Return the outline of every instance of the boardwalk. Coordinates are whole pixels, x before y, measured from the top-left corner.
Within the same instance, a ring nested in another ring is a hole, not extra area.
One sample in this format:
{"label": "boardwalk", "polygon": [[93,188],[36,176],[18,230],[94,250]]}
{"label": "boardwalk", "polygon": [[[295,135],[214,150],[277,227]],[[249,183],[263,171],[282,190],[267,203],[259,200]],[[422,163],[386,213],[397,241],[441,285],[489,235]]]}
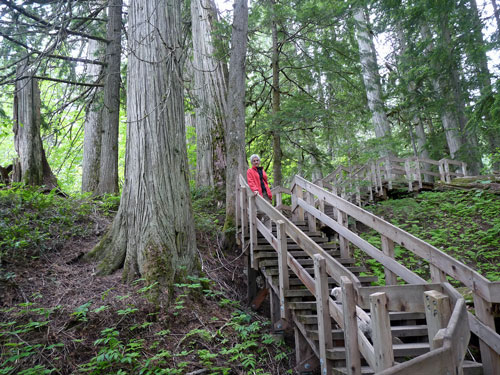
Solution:
{"label": "boardwalk", "polygon": [[[293,330],[295,336],[297,371],[305,374],[317,367],[323,374],[461,374],[498,374],[500,367],[500,336],[494,330],[493,305],[500,303],[500,283],[490,282],[473,270],[432,246],[317,185],[295,175],[290,190],[281,188],[276,190],[276,207],[250,192],[244,179],[240,176],[239,181],[238,220],[241,224],[239,238],[244,249],[248,249],[248,267],[249,295],[253,298],[257,293],[255,277],[262,274],[269,292],[273,326],[276,331],[286,329]],[[427,262],[432,280],[427,282],[394,260],[394,244],[399,244]],[[355,247],[384,266],[385,272],[385,286],[370,286],[377,278],[356,262],[352,255]],[[348,228],[348,220],[360,222],[381,234],[381,249],[374,247]],[[447,275],[473,291],[475,316],[466,307],[464,299],[447,281]],[[466,355],[471,333],[480,338],[482,363],[476,362]],[[319,225],[330,227],[338,236],[332,243],[318,231]],[[256,215],[260,211],[271,218],[272,229],[262,223]],[[282,194],[291,194],[292,207],[283,206]],[[335,287],[339,288],[335,300],[329,293]],[[283,215],[288,209],[291,215]]]}

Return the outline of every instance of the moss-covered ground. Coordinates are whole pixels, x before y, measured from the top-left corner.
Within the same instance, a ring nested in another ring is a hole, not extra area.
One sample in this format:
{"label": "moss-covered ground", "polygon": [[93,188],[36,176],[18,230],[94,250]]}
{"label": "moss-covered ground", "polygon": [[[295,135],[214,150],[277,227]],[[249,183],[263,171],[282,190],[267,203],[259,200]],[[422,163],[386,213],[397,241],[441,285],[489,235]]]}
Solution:
{"label": "moss-covered ground", "polygon": [[[404,198],[387,200],[365,208],[395,225],[420,238],[476,270],[491,281],[500,281],[500,196],[477,189],[470,191],[459,190],[443,192],[422,192],[417,195]],[[427,263],[400,246],[396,246],[395,253],[397,260],[424,278],[429,279]],[[363,231],[361,236],[380,249],[380,236],[373,231]],[[384,270],[374,261],[367,261],[381,278]]]}

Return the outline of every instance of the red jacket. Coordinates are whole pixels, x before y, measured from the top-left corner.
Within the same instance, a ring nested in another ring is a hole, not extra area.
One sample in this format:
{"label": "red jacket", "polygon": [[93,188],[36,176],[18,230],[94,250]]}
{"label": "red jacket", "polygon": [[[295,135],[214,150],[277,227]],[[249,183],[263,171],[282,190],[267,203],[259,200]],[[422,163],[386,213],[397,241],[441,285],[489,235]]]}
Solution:
{"label": "red jacket", "polygon": [[[252,167],[247,170],[247,178],[248,184],[251,190],[254,191],[258,191],[261,196],[263,196],[260,179],[259,173],[256,167]],[[268,180],[266,172],[262,169],[264,183],[265,189],[266,187],[266,192],[270,200],[271,198],[272,200],[272,194],[268,184]]]}

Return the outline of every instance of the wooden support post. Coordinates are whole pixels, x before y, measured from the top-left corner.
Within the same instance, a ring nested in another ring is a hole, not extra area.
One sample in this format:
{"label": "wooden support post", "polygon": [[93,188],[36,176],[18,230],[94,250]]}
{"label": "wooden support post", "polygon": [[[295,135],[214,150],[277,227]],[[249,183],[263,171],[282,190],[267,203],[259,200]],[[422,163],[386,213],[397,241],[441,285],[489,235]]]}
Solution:
{"label": "wooden support post", "polygon": [[[316,232],[317,230],[316,222],[316,218],[311,214],[307,212],[307,216],[309,232]],[[306,202],[313,207],[314,207],[314,195],[306,191]]]}
{"label": "wooden support post", "polygon": [[465,178],[467,175],[467,164],[464,162],[463,161],[461,166],[462,170],[462,173]]}
{"label": "wooden support post", "polygon": [[[451,307],[449,297],[444,294],[434,290],[424,292],[424,302],[429,341],[432,350],[437,348],[433,346],[433,340],[439,330],[447,327],[451,314]],[[436,341],[436,345],[439,345],[439,341]]]}
{"label": "wooden support post", "polygon": [[433,283],[437,283],[448,282],[447,280],[446,273],[436,266],[432,264],[429,264],[431,279]]}
{"label": "wooden support post", "polygon": [[378,186],[378,192],[379,196],[382,196],[383,194],[382,174],[381,170],[380,163],[381,162],[377,161],[377,166],[376,166]]}
{"label": "wooden support post", "polygon": [[239,194],[240,198],[240,206],[241,228],[241,244],[243,251],[245,248],[246,242],[245,240],[247,235],[248,221],[248,215],[247,208],[248,206],[246,190],[245,188],[240,188]]}
{"label": "wooden support post", "polygon": [[321,371],[321,375],[330,375],[332,370],[331,363],[326,354],[328,349],[332,349],[333,347],[331,321],[329,311],[329,299],[328,276],[326,272],[326,260],[319,254],[315,254],[313,259],[314,261],[314,269],[316,289],[316,301],[318,325],[319,348]]}
{"label": "wooden support post", "polygon": [[319,366],[319,362],[314,352],[309,345],[309,344],[302,334],[299,329],[295,325],[294,330],[295,343],[296,367],[296,372],[302,375],[309,374],[313,374]]}
{"label": "wooden support post", "polygon": [[445,177],[445,181],[446,183],[450,183],[451,182],[450,169],[448,161],[445,158],[444,165]]}
{"label": "wooden support post", "polygon": [[[304,211],[302,207],[298,207],[297,210],[298,210],[297,215],[297,220],[302,221],[304,221]],[[303,199],[303,191],[302,187],[299,186],[296,191],[296,194],[297,198]]]}
{"label": "wooden support post", "polygon": [[256,196],[252,193],[249,198],[249,207],[248,211],[249,215],[249,220],[250,242],[250,251],[251,267],[257,270],[258,268],[258,263],[254,256],[254,252],[257,245],[257,227],[256,223],[257,217],[256,201]]}
{"label": "wooden support post", "polygon": [[[319,200],[319,209],[323,214],[325,211],[325,204],[324,200],[320,199]],[[323,188],[323,181],[321,180],[316,184],[321,188]]]}
{"label": "wooden support post", "polygon": [[277,193],[276,193],[275,197],[276,201],[276,206],[279,210],[280,212],[284,211],[279,207],[281,207],[283,203],[282,197],[282,193],[281,191]]}
{"label": "wooden support post", "polygon": [[370,295],[370,302],[373,344],[375,353],[375,372],[380,372],[394,365],[394,356],[392,344],[392,337],[390,323],[389,312],[387,308],[387,298],[385,293],[375,293]]}
{"label": "wooden support post", "polygon": [[278,328],[277,325],[280,321],[281,320],[280,309],[280,298],[275,292],[273,288],[267,282],[266,284],[269,291],[270,303],[270,310],[272,326],[274,331],[283,331],[283,327],[282,326]]}
{"label": "wooden support post", "polygon": [[361,363],[358,339],[358,330],[356,308],[356,297],[354,287],[349,277],[341,276],[342,298],[343,317],[344,325],[344,343],[346,351],[346,366],[348,375],[361,375]]}
{"label": "wooden support post", "polygon": [[280,300],[280,314],[281,318],[285,320],[290,321],[290,312],[287,306],[286,301],[286,292],[289,288],[289,274],[287,262],[288,257],[287,242],[287,238],[285,228],[285,224],[281,219],[276,222],[277,229],[278,251],[279,282]]}
{"label": "wooden support post", "polygon": [[420,162],[418,158],[416,158],[414,159],[415,165],[415,177],[418,182],[419,188],[420,189],[424,188],[423,187],[422,180],[422,175],[420,166]]}
{"label": "wooden support post", "polygon": [[408,184],[408,188],[409,192],[413,191],[413,176],[411,172],[410,159],[408,158],[406,159],[405,160],[405,171]]}
{"label": "wooden support post", "polygon": [[[351,258],[352,256],[350,249],[349,242],[349,241],[339,234],[339,243],[341,258]],[[337,220],[339,224],[347,228],[348,228],[348,217],[346,213],[342,211],[338,210],[337,213]]]}
{"label": "wooden support post", "polygon": [[[381,235],[381,242],[382,252],[386,255],[393,259],[394,259],[394,249],[395,245],[393,240],[383,235]],[[388,269],[384,267],[385,279],[385,285],[397,285],[398,283],[397,279],[397,275]]]}
{"label": "wooden support post", "polygon": [[[485,375],[493,374],[497,374],[500,368],[500,355],[498,354],[485,343],[480,340],[480,345],[481,357],[483,365],[483,370]],[[495,323],[492,308],[492,304],[486,301],[476,294],[474,292],[473,296],[474,300],[474,305],[475,313],[478,319],[487,326],[495,330]]]}
{"label": "wooden support post", "polygon": [[446,182],[446,181],[444,169],[444,159],[440,159],[442,160],[439,160],[439,164],[438,169],[439,167],[440,181],[444,183]]}
{"label": "wooden support post", "polygon": [[388,190],[392,190],[392,178],[391,163],[389,158],[387,157],[386,156],[385,160],[386,178],[388,182]]}
{"label": "wooden support post", "polygon": [[252,261],[250,253],[248,250],[247,255],[247,262],[246,266],[247,276],[247,293],[248,303],[251,304],[254,299],[257,295],[257,281],[258,271],[254,270],[252,267]]}

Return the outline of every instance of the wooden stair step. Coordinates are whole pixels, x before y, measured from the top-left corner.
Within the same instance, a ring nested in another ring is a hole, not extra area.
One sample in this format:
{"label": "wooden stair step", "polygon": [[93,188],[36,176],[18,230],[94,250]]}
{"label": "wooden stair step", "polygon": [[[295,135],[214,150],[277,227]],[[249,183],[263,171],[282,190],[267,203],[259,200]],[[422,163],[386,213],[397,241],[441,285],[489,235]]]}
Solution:
{"label": "wooden stair step", "polygon": [[[405,344],[393,344],[394,357],[396,358],[415,357],[427,353],[429,350],[429,343],[409,343]],[[345,347],[337,347],[335,348],[327,350],[327,358],[333,360],[341,360],[345,359]]]}
{"label": "wooden stair step", "polygon": [[[273,250],[272,251],[264,250],[262,251],[255,251],[253,256],[257,259],[268,258],[277,258],[277,252]],[[306,257],[310,257],[302,250],[293,250],[288,252],[295,258]],[[339,254],[339,250],[326,250],[326,252],[330,255],[334,257]]]}
{"label": "wooden stair step", "polygon": [[[482,364],[477,362],[469,361],[463,361],[463,367],[464,375],[483,375]],[[333,368],[332,371],[333,375],[347,375],[348,371],[346,367],[340,367],[338,368]],[[370,367],[366,366],[361,366],[361,375],[374,375],[375,373]]]}
{"label": "wooden stair step", "polygon": [[[391,327],[391,332],[393,337],[418,337],[427,336],[428,333],[426,325],[414,325],[412,326],[401,326]],[[342,330],[338,329],[332,331],[332,337],[336,340],[340,340],[344,339],[344,334]],[[307,329],[307,333],[309,337],[315,340],[319,340],[317,327],[316,329]],[[406,329],[400,329],[404,327]],[[307,324],[306,322],[302,324]]]}
{"label": "wooden stair step", "polygon": [[[312,240],[318,244],[325,243],[327,243],[329,238],[317,236],[309,236]],[[269,242],[263,237],[258,237],[257,243],[258,245],[263,244],[268,244]],[[290,245],[295,244],[295,242],[292,238],[288,238],[286,243]]]}
{"label": "wooden stair step", "polygon": [[[271,244],[266,243],[268,244],[258,244],[254,250],[255,253],[262,251],[267,251],[271,250],[275,251]],[[338,250],[339,248],[337,244],[335,243],[321,243],[319,246],[325,250],[337,250],[337,254],[340,254]],[[302,249],[299,245],[294,243],[295,244],[288,244],[287,249],[290,252],[294,250],[300,250],[304,251]],[[305,251],[304,254],[306,255]]]}
{"label": "wooden stair step", "polygon": [[297,311],[304,310],[315,310],[316,308],[316,302],[312,301],[313,302],[305,301],[301,301],[299,302],[287,302],[289,307],[293,310],[299,310]]}
{"label": "wooden stair step", "polygon": [[[278,266],[278,262],[277,258],[275,259],[271,259],[267,259],[259,262],[259,266],[263,267],[267,267]],[[355,259],[353,258],[337,258],[335,259],[344,265],[351,265],[355,263]],[[314,264],[314,263],[313,259],[309,258],[304,258],[306,259],[297,259],[298,263],[302,265],[303,266],[310,266]],[[356,272],[365,272],[367,268],[363,267],[356,267],[352,266],[347,268],[349,268],[349,269],[353,268]],[[352,269],[351,272],[353,272]]]}

